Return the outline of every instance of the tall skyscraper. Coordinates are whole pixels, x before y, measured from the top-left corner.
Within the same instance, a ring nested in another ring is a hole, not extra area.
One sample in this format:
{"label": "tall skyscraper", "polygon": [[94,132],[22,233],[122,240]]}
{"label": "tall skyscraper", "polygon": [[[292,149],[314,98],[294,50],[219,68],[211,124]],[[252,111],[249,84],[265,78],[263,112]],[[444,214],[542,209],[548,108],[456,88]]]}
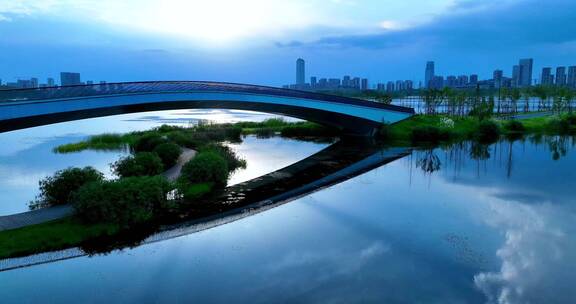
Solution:
{"label": "tall skyscraper", "polygon": [[532,85],[533,65],[533,61],[532,57],[527,59],[521,59],[519,62],[520,69],[519,72],[519,86],[522,87],[527,87]]}
{"label": "tall skyscraper", "polygon": [[497,89],[501,88],[502,86],[503,71],[501,70],[495,70],[493,73],[494,87]]}
{"label": "tall skyscraper", "polygon": [[569,87],[576,88],[576,66],[570,66],[568,70],[567,84]]}
{"label": "tall skyscraper", "polygon": [[435,65],[434,61],[428,61],[426,65],[425,76],[425,86],[426,88],[430,88],[431,86],[431,82],[433,79],[435,75]]}
{"label": "tall skyscraper", "polygon": [[519,87],[520,85],[520,71],[521,69],[519,65],[515,65],[513,66],[512,79],[512,87]]}
{"label": "tall skyscraper", "polygon": [[386,91],[388,92],[392,92],[396,89],[395,88],[394,82],[390,81],[388,81],[386,85]]}
{"label": "tall skyscraper", "polygon": [[541,85],[548,86],[553,85],[553,77],[551,74],[551,68],[549,67],[545,67],[542,69],[541,80]]}
{"label": "tall skyscraper", "polygon": [[60,74],[61,81],[61,85],[63,86],[76,85],[80,85],[81,83],[80,77],[80,73],[62,72]]}
{"label": "tall skyscraper", "polygon": [[47,86],[49,87],[53,87],[55,86],[55,82],[53,78],[47,78]]}
{"label": "tall skyscraper", "polygon": [[305,82],[305,62],[302,58],[298,58],[296,62],[296,85],[300,86],[304,86]]}
{"label": "tall skyscraper", "polygon": [[559,86],[566,86],[566,68],[564,67],[557,67],[556,72],[556,85]]}

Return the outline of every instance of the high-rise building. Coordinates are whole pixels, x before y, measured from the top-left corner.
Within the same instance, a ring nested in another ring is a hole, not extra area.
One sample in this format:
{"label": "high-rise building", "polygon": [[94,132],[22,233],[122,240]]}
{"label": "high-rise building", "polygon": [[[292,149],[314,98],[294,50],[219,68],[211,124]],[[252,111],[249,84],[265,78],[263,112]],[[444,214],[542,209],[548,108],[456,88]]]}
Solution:
{"label": "high-rise building", "polygon": [[570,66],[568,70],[567,84],[569,87],[576,88],[576,66]]}
{"label": "high-rise building", "polygon": [[389,92],[394,92],[395,89],[394,82],[390,81],[388,81],[386,87],[386,91]]}
{"label": "high-rise building", "polygon": [[494,88],[498,89],[502,87],[503,70],[495,70],[493,73]]}
{"label": "high-rise building", "polygon": [[471,76],[470,74],[469,81],[470,85],[476,85],[478,82],[478,75],[476,74],[472,74]]}
{"label": "high-rise building", "polygon": [[430,82],[429,88],[440,89],[442,89],[445,85],[445,81],[443,76],[434,76]]}
{"label": "high-rise building", "polygon": [[541,79],[540,81],[541,85],[548,86],[554,85],[553,84],[554,82],[553,77],[551,73],[551,68],[549,67],[544,67],[542,70]]}
{"label": "high-rise building", "polygon": [[342,81],[342,85],[344,88],[348,88],[351,87],[351,77],[349,76],[344,76]]}
{"label": "high-rise building", "polygon": [[513,66],[512,79],[512,87],[519,87],[520,85],[520,69],[521,69],[519,65],[515,65]]}
{"label": "high-rise building", "polygon": [[411,80],[408,80],[404,81],[404,89],[408,91],[409,91],[413,90],[414,84],[413,86],[413,81]]}
{"label": "high-rise building", "polygon": [[317,77],[313,77],[315,76],[311,77],[310,82],[311,88],[316,88],[317,84]]}
{"label": "high-rise building", "polygon": [[62,86],[79,85],[81,84],[80,75],[80,73],[65,72],[61,72],[60,74],[61,84]]}
{"label": "high-rise building", "polygon": [[361,79],[358,77],[354,77],[351,81],[351,88],[358,89],[360,89],[361,83]]}
{"label": "high-rise building", "polygon": [[463,87],[468,85],[469,81],[469,79],[467,75],[462,75],[458,76],[458,86]]}
{"label": "high-rise building", "polygon": [[426,88],[430,88],[431,86],[431,82],[433,79],[435,75],[435,65],[434,61],[428,61],[426,65],[425,76],[425,86]]}
{"label": "high-rise building", "polygon": [[47,86],[49,87],[53,87],[55,86],[55,82],[53,78],[47,78]]}
{"label": "high-rise building", "polygon": [[361,89],[364,90],[368,90],[368,79],[364,78],[361,81]]}
{"label": "high-rise building", "polygon": [[39,87],[39,83],[38,78],[32,78],[30,79],[31,85],[32,88],[37,88]]}
{"label": "high-rise building", "polygon": [[448,76],[447,75],[446,81],[444,85],[448,87],[453,88],[457,86],[457,77],[452,75]]}
{"label": "high-rise building", "polygon": [[559,86],[566,86],[566,68],[564,67],[557,67],[556,72],[556,85]]}
{"label": "high-rise building", "polygon": [[296,85],[300,86],[304,86],[305,82],[305,62],[302,58],[298,58],[296,62]]}
{"label": "high-rise building", "polygon": [[531,58],[527,58],[529,59],[521,59],[519,62],[519,86],[522,87],[527,87],[532,85],[533,63],[533,59]]}
{"label": "high-rise building", "polygon": [[403,91],[405,89],[404,86],[403,81],[399,80],[397,80],[395,85],[396,91]]}

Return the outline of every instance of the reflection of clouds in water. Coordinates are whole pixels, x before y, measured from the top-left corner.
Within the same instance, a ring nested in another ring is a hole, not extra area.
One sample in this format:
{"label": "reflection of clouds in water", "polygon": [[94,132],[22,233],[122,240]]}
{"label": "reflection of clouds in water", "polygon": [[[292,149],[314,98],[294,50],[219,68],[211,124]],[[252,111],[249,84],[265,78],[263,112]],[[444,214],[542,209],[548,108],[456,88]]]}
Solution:
{"label": "reflection of clouds in water", "polygon": [[37,186],[39,180],[52,173],[48,171],[30,172],[17,167],[0,165],[0,185],[3,185],[13,187],[26,187]]}
{"label": "reflection of clouds in water", "polygon": [[576,279],[576,273],[573,268],[576,260],[576,239],[572,236],[576,235],[576,216],[562,208],[552,204],[526,205],[515,203],[498,201],[491,204],[491,213],[487,220],[489,225],[505,230],[505,244],[495,253],[503,261],[500,270],[496,272],[483,272],[474,276],[475,285],[486,294],[490,303],[572,303],[576,297],[576,290],[571,286]]}
{"label": "reflection of clouds in water", "polygon": [[[325,281],[333,278],[334,276],[354,274],[363,268],[368,263],[372,260],[390,252],[390,246],[382,241],[376,241],[371,244],[357,251],[341,251],[334,248],[325,251],[317,250],[305,252],[292,252],[287,254],[279,261],[267,267],[272,274],[283,273],[287,271],[297,271],[300,269],[306,269],[308,278],[318,281]],[[315,277],[311,277],[313,272],[317,272]]]}

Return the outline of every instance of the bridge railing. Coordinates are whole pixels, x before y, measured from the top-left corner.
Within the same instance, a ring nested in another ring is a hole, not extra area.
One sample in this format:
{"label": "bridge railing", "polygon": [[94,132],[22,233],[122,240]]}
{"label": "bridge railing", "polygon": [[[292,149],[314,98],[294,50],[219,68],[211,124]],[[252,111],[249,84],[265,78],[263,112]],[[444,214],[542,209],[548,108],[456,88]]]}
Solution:
{"label": "bridge railing", "polygon": [[86,97],[95,97],[117,95],[174,92],[233,92],[268,95],[319,100],[375,108],[379,108],[409,113],[413,113],[413,109],[404,107],[384,104],[346,97],[301,91],[262,86],[214,82],[174,81],[161,81],[159,82],[137,82],[109,83],[85,85],[23,89],[0,90],[0,103],[35,101],[62,99],[72,99]]}

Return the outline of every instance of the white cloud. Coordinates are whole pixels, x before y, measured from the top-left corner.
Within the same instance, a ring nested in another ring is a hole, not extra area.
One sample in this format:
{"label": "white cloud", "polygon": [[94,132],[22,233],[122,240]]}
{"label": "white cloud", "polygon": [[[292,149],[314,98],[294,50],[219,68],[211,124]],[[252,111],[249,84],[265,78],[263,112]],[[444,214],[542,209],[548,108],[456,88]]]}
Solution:
{"label": "white cloud", "polygon": [[492,204],[492,212],[488,218],[488,223],[498,229],[503,229],[505,234],[505,244],[496,252],[497,256],[502,262],[500,270],[495,272],[483,272],[474,276],[475,285],[486,294],[490,303],[512,304],[519,303],[567,303],[576,298],[576,290],[568,287],[570,283],[576,281],[576,273],[567,265],[573,265],[576,258],[576,241],[573,237],[576,233],[576,222],[573,214],[556,205],[549,204],[533,205],[526,205],[499,201]]}

